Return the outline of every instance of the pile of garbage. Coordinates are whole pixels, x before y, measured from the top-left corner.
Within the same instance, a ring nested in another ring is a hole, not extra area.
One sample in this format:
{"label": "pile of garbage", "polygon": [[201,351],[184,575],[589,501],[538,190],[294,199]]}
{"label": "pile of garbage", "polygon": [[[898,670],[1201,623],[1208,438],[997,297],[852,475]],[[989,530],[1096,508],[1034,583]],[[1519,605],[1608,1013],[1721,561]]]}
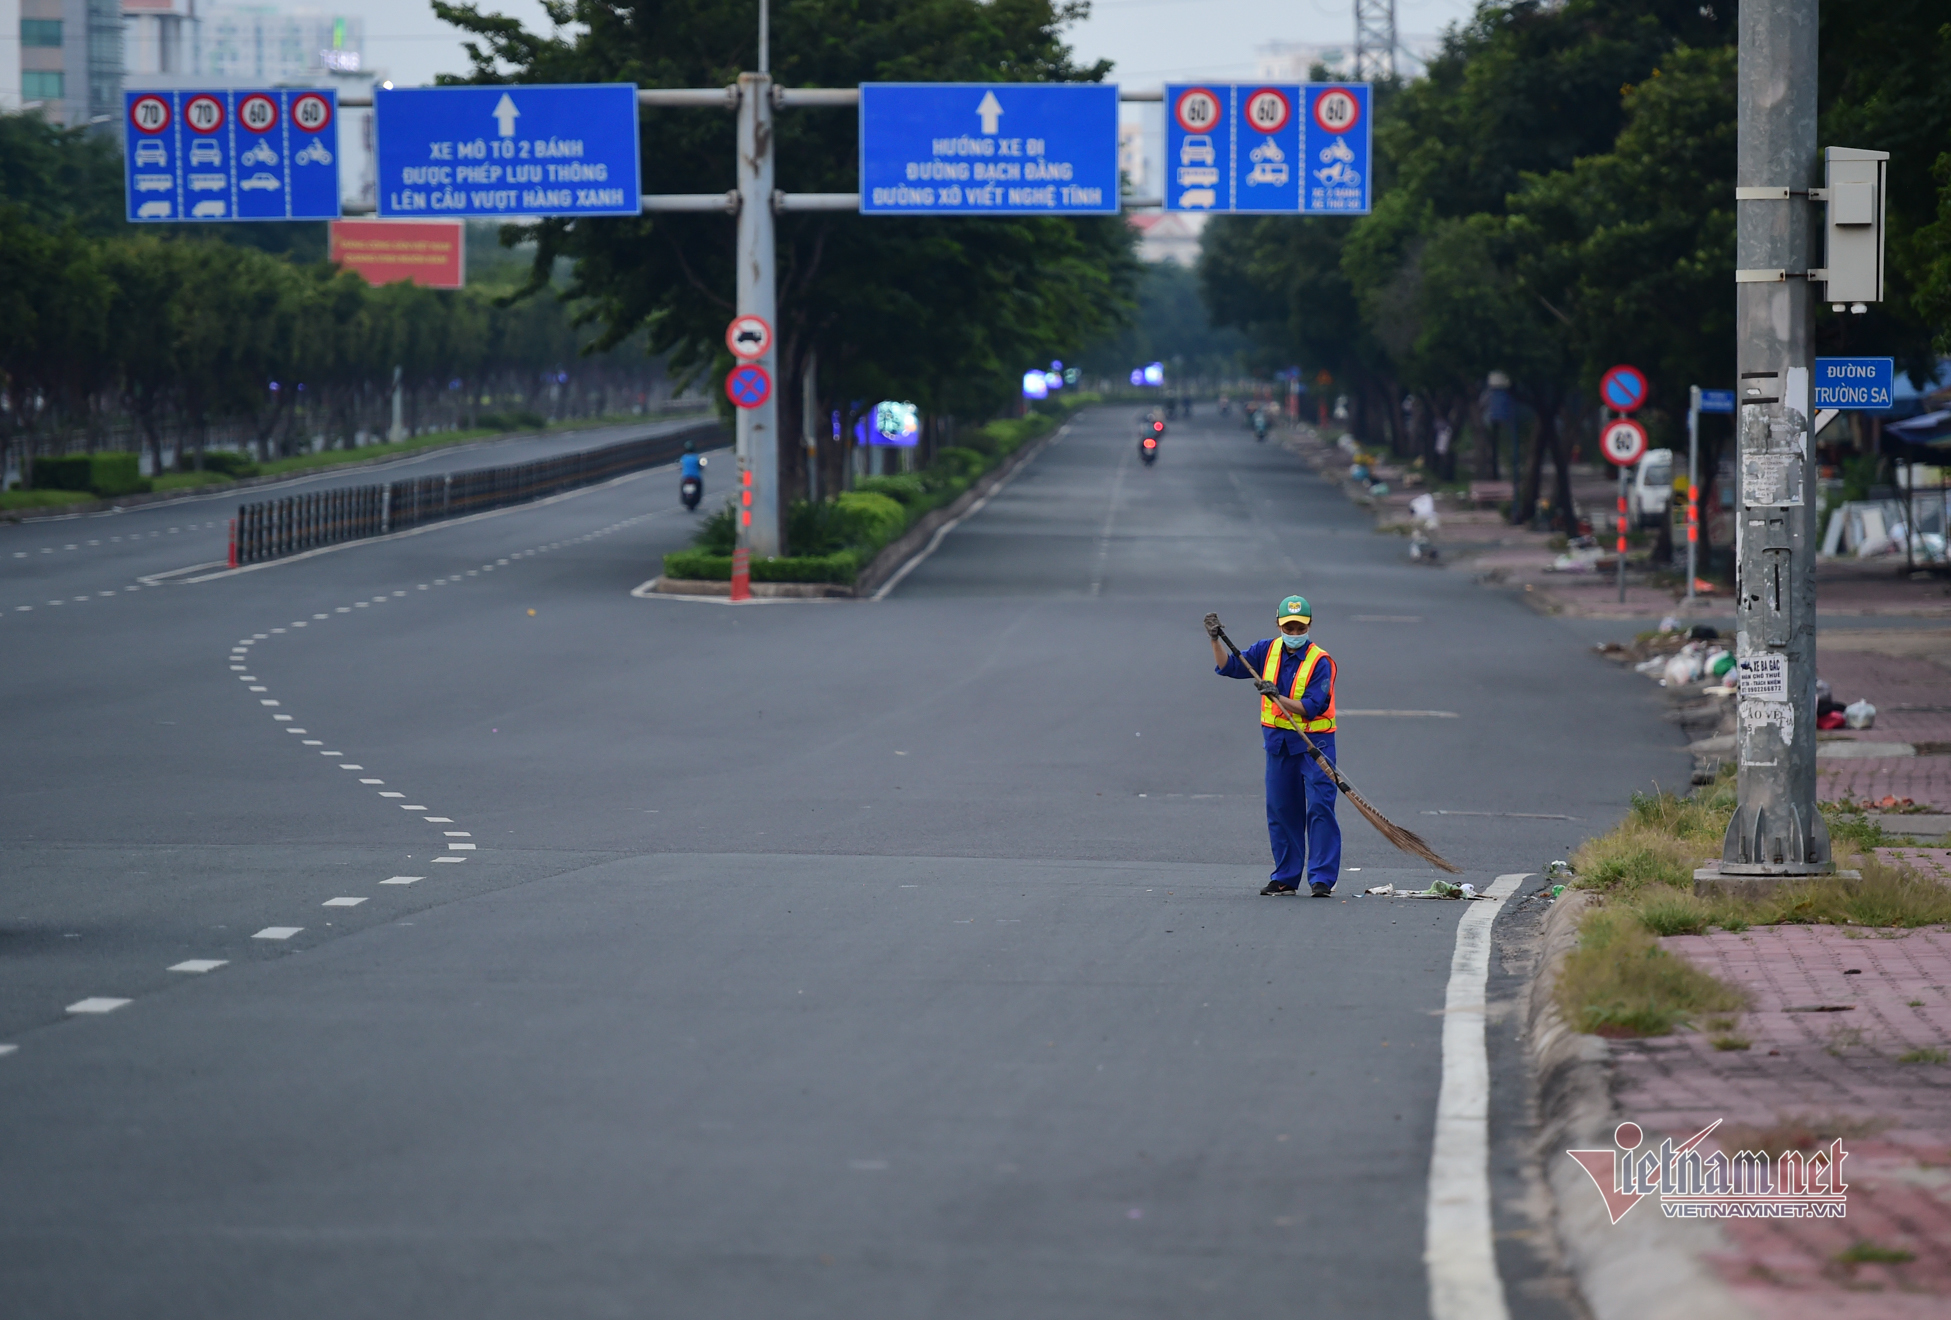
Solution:
{"label": "pile of garbage", "polygon": [[1583,535],[1569,539],[1566,551],[1558,555],[1545,570],[1556,573],[1583,573],[1599,571],[1607,557],[1593,536]]}
{"label": "pile of garbage", "polygon": [[[1594,649],[1612,659],[1631,662],[1635,654],[1646,654],[1633,665],[1635,671],[1656,680],[1662,687],[1678,688],[1706,682],[1715,682],[1702,690],[1704,695],[1722,697],[1739,695],[1738,667],[1734,655],[1721,641],[1718,630],[1708,624],[1687,627],[1671,614],[1662,620],[1657,634],[1638,639],[1630,646],[1609,642]],[[1877,708],[1864,698],[1845,704],[1836,700],[1828,682],[1818,677],[1816,684],[1817,711],[1816,726],[1820,731],[1873,729]]]}

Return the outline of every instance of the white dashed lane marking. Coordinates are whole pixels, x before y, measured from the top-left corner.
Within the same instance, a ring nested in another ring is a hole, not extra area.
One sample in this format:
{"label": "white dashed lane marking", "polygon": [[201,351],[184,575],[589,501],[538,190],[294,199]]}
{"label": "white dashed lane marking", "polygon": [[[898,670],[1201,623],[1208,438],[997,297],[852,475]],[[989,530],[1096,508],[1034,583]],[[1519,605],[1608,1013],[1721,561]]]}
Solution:
{"label": "white dashed lane marking", "polygon": [[395,876],[379,882],[384,885],[409,885],[417,882],[425,878],[420,876]]}
{"label": "white dashed lane marking", "polygon": [[366,897],[335,897],[324,902],[321,906],[332,907],[355,907],[367,901]]}
{"label": "white dashed lane marking", "polygon": [[256,939],[284,941],[301,932],[305,928],[292,926],[268,926],[255,933],[252,938]]}
{"label": "white dashed lane marking", "polygon": [[173,965],[166,969],[171,972],[199,974],[206,973],[227,964],[228,960],[216,959],[191,959]]}
{"label": "white dashed lane marking", "polygon": [[67,1006],[66,1011],[71,1014],[103,1014],[115,1011],[131,1002],[125,998],[89,997]]}

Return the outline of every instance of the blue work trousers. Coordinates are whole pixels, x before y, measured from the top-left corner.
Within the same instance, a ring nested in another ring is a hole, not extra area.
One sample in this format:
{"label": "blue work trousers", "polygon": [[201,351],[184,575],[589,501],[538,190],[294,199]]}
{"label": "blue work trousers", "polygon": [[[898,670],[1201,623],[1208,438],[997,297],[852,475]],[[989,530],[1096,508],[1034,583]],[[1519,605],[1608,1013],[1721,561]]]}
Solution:
{"label": "blue work trousers", "polygon": [[[1272,882],[1297,889],[1303,881],[1333,886],[1338,879],[1341,857],[1341,834],[1335,814],[1337,788],[1309,755],[1288,755],[1268,750],[1265,777],[1267,817],[1274,862]],[[1310,734],[1316,746],[1331,763],[1335,760],[1335,739],[1333,733]]]}

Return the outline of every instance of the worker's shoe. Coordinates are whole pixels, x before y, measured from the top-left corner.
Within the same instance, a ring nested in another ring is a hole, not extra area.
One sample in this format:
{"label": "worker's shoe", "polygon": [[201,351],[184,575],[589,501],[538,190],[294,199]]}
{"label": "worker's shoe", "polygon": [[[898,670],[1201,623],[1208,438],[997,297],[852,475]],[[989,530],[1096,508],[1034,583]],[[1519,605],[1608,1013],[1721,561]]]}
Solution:
{"label": "worker's shoe", "polygon": [[1292,885],[1284,885],[1271,880],[1260,892],[1260,896],[1291,896],[1297,893],[1298,886]]}
{"label": "worker's shoe", "polygon": [[1327,897],[1332,895],[1333,888],[1331,884],[1320,882],[1310,882],[1310,895],[1314,897]]}

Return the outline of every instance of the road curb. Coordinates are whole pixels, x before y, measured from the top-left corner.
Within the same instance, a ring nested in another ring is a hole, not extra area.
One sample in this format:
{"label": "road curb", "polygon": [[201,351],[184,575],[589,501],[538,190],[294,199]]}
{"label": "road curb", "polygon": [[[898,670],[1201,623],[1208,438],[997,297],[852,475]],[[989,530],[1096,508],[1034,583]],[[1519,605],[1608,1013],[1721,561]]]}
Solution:
{"label": "road curb", "polygon": [[1560,1244],[1594,1320],[1758,1320],[1705,1260],[1724,1245],[1721,1229],[1709,1221],[1668,1222],[1650,1205],[1611,1224],[1601,1197],[1582,1167],[1563,1153],[1569,1149],[1611,1149],[1614,1127],[1629,1116],[1618,1113],[1612,1097],[1611,1051],[1604,1039],[1571,1031],[1554,1002],[1553,990],[1564,958],[1576,944],[1579,919],[1596,904],[1593,894],[1568,889],[1554,902],[1543,931],[1538,969],[1525,995],[1525,1039],[1538,1089],[1540,1157],[1551,1199],[1552,1218]]}

